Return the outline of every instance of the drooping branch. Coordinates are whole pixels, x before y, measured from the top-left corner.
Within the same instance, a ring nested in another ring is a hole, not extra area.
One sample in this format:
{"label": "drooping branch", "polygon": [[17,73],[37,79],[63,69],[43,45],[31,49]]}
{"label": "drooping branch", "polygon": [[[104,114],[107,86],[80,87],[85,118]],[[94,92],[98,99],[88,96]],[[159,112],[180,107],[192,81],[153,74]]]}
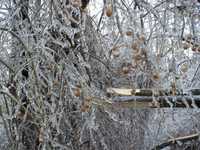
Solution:
{"label": "drooping branch", "polygon": [[173,95],[170,90],[164,90],[144,89],[136,89],[116,88],[107,88],[107,96],[111,98],[111,100],[110,100],[112,104],[116,104],[119,106],[123,107],[140,108],[154,108],[173,107],[181,107],[186,108],[184,107],[191,108],[199,108],[200,106],[200,89],[190,89],[190,90],[183,94],[182,90],[178,91],[176,91],[176,95]]}
{"label": "drooping branch", "polygon": [[141,108],[139,109],[148,108],[178,108],[200,108],[200,96],[159,96],[155,97],[149,96],[118,96],[111,99],[105,99],[93,97],[91,103],[95,105],[97,105],[101,107],[112,108]]}
{"label": "drooping branch", "polygon": [[186,108],[184,107],[195,108],[200,108],[200,96],[159,96],[155,97],[151,96],[124,96],[120,97],[117,97],[113,98],[113,100],[115,103],[124,104],[122,103],[129,104],[135,104],[140,103],[147,108],[151,108],[174,107],[181,107]]}
{"label": "drooping branch", "polygon": [[193,134],[186,136],[176,138],[170,139],[167,141],[158,145],[151,149],[154,150],[160,150],[166,147],[176,143],[179,141],[180,142],[185,142],[198,139],[199,137],[199,133],[194,133],[196,134]]}

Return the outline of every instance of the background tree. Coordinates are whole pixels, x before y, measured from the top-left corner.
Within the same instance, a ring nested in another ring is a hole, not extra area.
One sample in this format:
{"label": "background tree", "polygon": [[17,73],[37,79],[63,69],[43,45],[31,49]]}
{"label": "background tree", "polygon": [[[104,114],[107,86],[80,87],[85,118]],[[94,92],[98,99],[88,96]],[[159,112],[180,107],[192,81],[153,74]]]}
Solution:
{"label": "background tree", "polygon": [[[0,5],[0,48],[1,52],[0,63],[0,85],[1,109],[0,113],[9,143],[7,149],[93,149],[149,149],[171,138],[188,135],[199,131],[199,110],[193,109],[189,110],[165,109],[158,109],[157,110],[122,108],[118,105],[114,105],[110,108],[106,105],[109,100],[106,94],[106,88],[111,87],[142,88],[150,88],[154,91],[161,89],[177,90],[182,89],[187,93],[188,88],[199,88],[199,22],[199,1],[181,1],[177,0],[165,1],[142,1],[116,0],[92,1],[88,4],[88,0],[51,0],[47,1],[35,0],[1,0]],[[199,140],[172,144],[172,149],[181,149],[189,147],[199,148]],[[177,96],[176,91],[171,94]]]}

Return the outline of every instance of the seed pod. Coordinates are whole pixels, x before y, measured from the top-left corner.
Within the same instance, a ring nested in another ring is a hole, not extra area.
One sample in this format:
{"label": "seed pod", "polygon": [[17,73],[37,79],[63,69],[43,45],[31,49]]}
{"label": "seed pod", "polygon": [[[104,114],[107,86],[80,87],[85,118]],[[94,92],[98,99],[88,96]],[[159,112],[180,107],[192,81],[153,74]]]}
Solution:
{"label": "seed pod", "polygon": [[198,48],[198,52],[200,52],[200,45]]}
{"label": "seed pod", "polygon": [[59,82],[56,78],[53,82],[54,87],[55,86],[59,86]]}
{"label": "seed pod", "polygon": [[107,17],[111,17],[113,13],[112,6],[113,5],[108,5],[106,9],[106,15]]}
{"label": "seed pod", "polygon": [[176,83],[174,82],[171,83],[171,89],[173,97],[175,94],[176,96]]}
{"label": "seed pod", "polygon": [[142,60],[142,56],[139,54],[138,54],[134,56],[134,60],[137,61]]}
{"label": "seed pod", "polygon": [[84,101],[81,107],[81,112],[88,112],[90,110],[92,102],[92,97],[86,97],[84,100]]}
{"label": "seed pod", "polygon": [[152,77],[153,79],[153,80],[157,81],[160,80],[160,74],[157,72],[155,72]]}
{"label": "seed pod", "polygon": [[183,49],[187,49],[191,47],[190,46],[188,43],[184,43],[183,45]]}
{"label": "seed pod", "polygon": [[188,68],[188,65],[187,64],[183,64],[183,66],[182,64],[180,69],[183,73],[187,72]]}
{"label": "seed pod", "polygon": [[74,94],[76,97],[80,97],[81,93],[80,87],[79,89],[78,87],[74,90]]}
{"label": "seed pod", "polygon": [[129,72],[129,68],[125,66],[122,68],[123,75],[124,74],[128,74]]}
{"label": "seed pod", "polygon": [[137,50],[138,48],[138,44],[135,42],[133,42],[131,46],[131,47],[133,50]]}
{"label": "seed pod", "polygon": [[53,65],[51,64],[49,64],[45,67],[49,70],[53,70]]}
{"label": "seed pod", "polygon": [[132,36],[133,34],[133,32],[131,31],[127,31],[126,34],[128,36]]}
{"label": "seed pod", "polygon": [[74,0],[71,2],[74,7],[80,7],[82,4],[81,0]]}
{"label": "seed pod", "polygon": [[193,52],[196,52],[198,50],[197,47],[193,46],[192,49]]}
{"label": "seed pod", "polygon": [[81,0],[81,4],[82,4],[81,8],[84,9],[86,8],[89,2],[89,0]]}
{"label": "seed pod", "polygon": [[119,57],[120,56],[120,52],[119,47],[115,46],[114,46],[111,51],[111,54],[115,57]]}
{"label": "seed pod", "polygon": [[143,42],[145,41],[145,36],[143,35],[142,34],[139,38],[140,41]]}

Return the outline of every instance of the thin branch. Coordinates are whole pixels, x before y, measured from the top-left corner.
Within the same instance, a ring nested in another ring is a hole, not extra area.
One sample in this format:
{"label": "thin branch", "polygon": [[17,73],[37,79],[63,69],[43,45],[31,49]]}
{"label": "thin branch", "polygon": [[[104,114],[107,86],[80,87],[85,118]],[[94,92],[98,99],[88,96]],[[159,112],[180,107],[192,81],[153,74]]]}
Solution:
{"label": "thin branch", "polygon": [[200,64],[198,64],[198,66],[192,79],[190,83],[191,83],[190,86],[191,86],[197,74],[200,67]]}
{"label": "thin branch", "polygon": [[108,70],[112,73],[116,75],[117,75],[114,71],[113,73],[113,69],[112,71],[109,66],[104,62],[102,61],[100,57],[93,55],[87,52],[81,52],[84,54],[88,55],[92,58],[95,59],[104,65],[107,69]]}
{"label": "thin branch", "polygon": [[151,11],[165,3],[167,0],[163,1],[156,5],[154,7],[147,11],[148,12],[143,15],[140,17],[144,17],[143,18],[147,16]]}
{"label": "thin branch", "polygon": [[8,64],[1,59],[0,58],[0,63],[1,63],[5,66],[13,73],[15,72]]}
{"label": "thin branch", "polygon": [[117,26],[120,34],[122,37],[122,29],[120,23],[119,17],[116,4],[117,4],[116,0],[113,0],[113,8],[115,15],[114,15],[116,19]]}
{"label": "thin branch", "polygon": [[26,45],[18,35],[13,31],[6,28],[4,28],[0,27],[0,30],[3,31],[9,32],[11,35],[17,39],[18,39],[18,40],[23,46],[27,52],[29,52],[28,47]]}
{"label": "thin branch", "polygon": [[13,143],[12,137],[10,135],[9,129],[3,114],[2,109],[2,105],[0,105],[0,115],[3,121],[4,126],[8,139],[9,143]]}
{"label": "thin branch", "polygon": [[104,7],[103,7],[101,15],[97,26],[97,33],[99,31],[100,25],[104,14],[106,2],[106,0],[103,0],[104,4]]}
{"label": "thin branch", "polygon": [[17,103],[18,103],[17,97],[16,99],[9,91],[5,90],[0,90],[0,94],[4,94],[11,98],[11,100],[12,100]]}

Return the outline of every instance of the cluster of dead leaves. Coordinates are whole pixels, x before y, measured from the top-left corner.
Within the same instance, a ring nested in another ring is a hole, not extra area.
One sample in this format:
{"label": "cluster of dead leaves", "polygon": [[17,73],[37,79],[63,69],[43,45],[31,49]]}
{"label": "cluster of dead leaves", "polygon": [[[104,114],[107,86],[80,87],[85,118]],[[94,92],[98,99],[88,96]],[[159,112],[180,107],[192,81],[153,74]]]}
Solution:
{"label": "cluster of dead leaves", "polygon": [[147,52],[145,48],[144,43],[146,39],[144,35],[139,36],[136,40],[135,39],[132,43],[131,47],[133,51],[132,50],[133,54],[133,63],[135,66],[136,67],[140,66],[146,63],[147,57]]}

